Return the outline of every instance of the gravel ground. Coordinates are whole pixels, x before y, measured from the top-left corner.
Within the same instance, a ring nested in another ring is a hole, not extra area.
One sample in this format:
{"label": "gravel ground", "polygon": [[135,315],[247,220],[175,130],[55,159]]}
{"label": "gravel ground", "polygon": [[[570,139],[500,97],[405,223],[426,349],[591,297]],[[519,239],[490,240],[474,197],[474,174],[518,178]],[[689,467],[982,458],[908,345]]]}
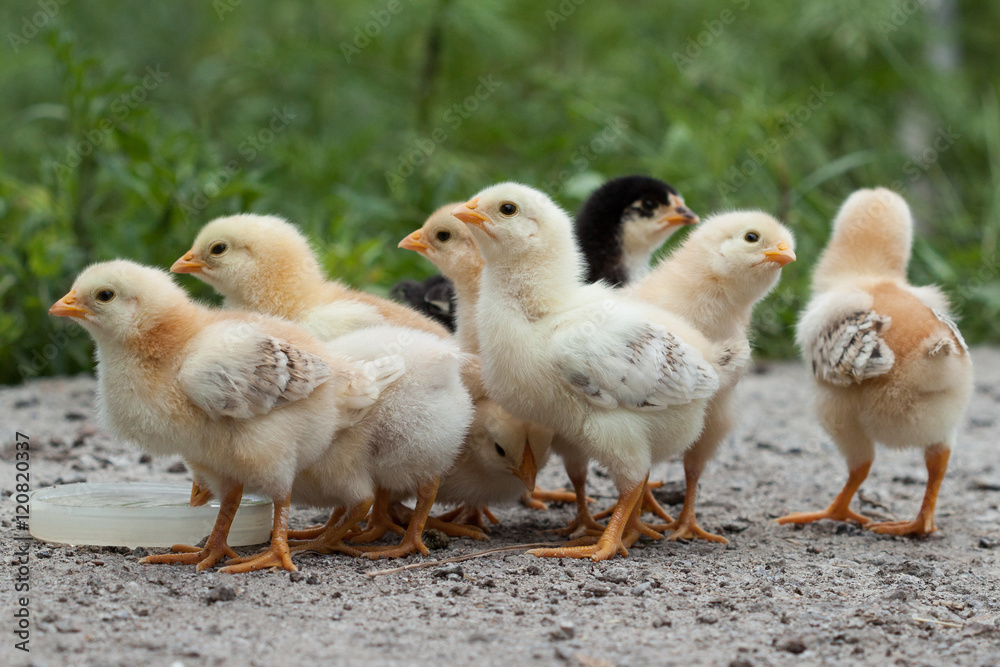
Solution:
{"label": "gravel ground", "polygon": [[[997,454],[1000,350],[976,349],[977,388],[939,501],[938,533],[927,539],[888,538],[830,521],[800,528],[777,526],[771,519],[789,511],[822,508],[846,479],[843,461],[810,415],[808,380],[797,364],[762,364],[742,383],[743,421],[702,481],[700,513],[706,528],[727,534],[731,544],[644,542],[628,558],[599,563],[539,559],[514,552],[372,578],[364,572],[389,566],[334,556],[303,556],[299,575],[276,571],[234,576],[177,566],[142,566],[131,551],[30,543],[30,654],[13,649],[14,567],[3,568],[4,664],[67,665],[272,665],[286,662],[381,665],[474,662],[484,664],[684,664],[763,665],[797,664],[1000,665],[1000,458]],[[76,481],[189,481],[178,460],[150,460],[101,431],[94,422],[92,378],[42,380],[0,390],[0,414],[3,424],[2,562],[13,563],[14,429],[31,436],[31,488]],[[862,493],[862,510],[875,517],[911,518],[920,503],[926,475],[916,450],[893,455],[882,450]],[[542,530],[562,525],[572,515],[569,506],[542,512],[513,507],[497,511],[503,521],[487,545],[496,547],[552,539]],[[653,478],[670,480],[659,496],[679,510],[681,467],[676,461],[654,469]],[[485,548],[466,540],[453,540],[430,557],[441,559]],[[612,504],[612,484],[595,469],[592,489],[600,507]],[[564,483],[557,465],[538,475],[548,489]],[[316,509],[295,509],[292,525],[305,525],[320,514]]]}

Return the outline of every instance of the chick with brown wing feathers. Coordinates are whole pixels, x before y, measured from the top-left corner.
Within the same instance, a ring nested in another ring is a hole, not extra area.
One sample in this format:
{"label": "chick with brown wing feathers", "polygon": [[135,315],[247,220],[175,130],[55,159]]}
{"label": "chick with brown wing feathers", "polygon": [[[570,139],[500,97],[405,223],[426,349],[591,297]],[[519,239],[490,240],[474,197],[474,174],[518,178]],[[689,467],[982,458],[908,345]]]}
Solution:
{"label": "chick with brown wing feathers", "polygon": [[[794,239],[790,231],[769,215],[761,212],[740,211],[713,216],[700,223],[677,249],[638,284],[625,290],[628,294],[685,317],[711,341],[718,342],[735,338],[748,339],[752,308],[776,286],[782,267],[795,260]],[[671,540],[696,538],[725,543],[726,538],[704,531],[696,521],[695,507],[698,483],[707,464],[737,420],[733,393],[740,374],[736,374],[732,383],[724,386],[711,398],[706,414],[704,431],[684,455],[686,487],[684,505],[680,514],[668,527]]]}
{"label": "chick with brown wing feathers", "polygon": [[[876,532],[898,535],[925,535],[935,531],[934,511],[951,450],[956,443],[957,430],[973,388],[972,362],[966,344],[950,315],[947,298],[934,286],[915,287],[907,281],[907,267],[911,252],[913,223],[909,208],[903,198],[888,189],[858,190],[845,201],[834,222],[832,236],[813,274],[813,295],[797,325],[796,340],[817,384],[816,404],[820,420],[847,461],[849,478],[839,495],[825,511],[788,514],[777,521],[781,523],[807,523],[822,519],[853,520]],[[914,521],[874,522],[850,509],[850,502],[868,473],[874,459],[875,442],[893,448],[921,448],[924,452],[928,481],[922,505]]]}
{"label": "chick with brown wing feathers", "polygon": [[[144,563],[195,563],[201,571],[227,556],[235,560],[224,572],[246,572],[275,566],[295,571],[287,543],[288,511],[294,478],[302,471],[329,454],[338,431],[354,422],[356,412],[371,408],[386,385],[373,381],[373,364],[350,362],[333,354],[305,330],[284,320],[246,313],[208,309],[190,300],[165,272],[122,260],[89,266],[75,281],[72,290],[49,309],[52,315],[71,317],[89,332],[97,344],[98,407],[102,421],[110,431],[155,455],[182,455],[222,502],[216,524],[204,548],[175,545],[175,554],[146,557]],[[239,560],[225,542],[244,488],[264,493],[274,502],[274,522],[270,547],[260,555]],[[402,370],[398,357],[384,354],[374,366],[390,365]],[[370,481],[361,494],[371,494]],[[338,448],[336,457],[348,455]]]}
{"label": "chick with brown wing feathers", "polygon": [[619,500],[608,526],[594,544],[572,544],[529,552],[537,556],[606,559],[622,553],[642,534],[656,538],[663,537],[639,521],[640,502],[652,463],[684,451],[701,432],[707,400],[749,358],[749,347],[743,340],[714,346],[682,318],[645,303],[625,297],[604,284],[584,285],[582,260],[568,216],[544,194],[521,184],[503,183],[488,188],[453,212],[470,227],[486,262],[476,312],[484,382],[491,397],[516,416],[548,426],[581,449],[581,456],[605,465],[619,490]]}
{"label": "chick with brown wing feathers", "polygon": [[[210,285],[226,298],[224,306],[286,318],[300,324],[325,342],[372,325],[391,325],[412,328],[447,340],[451,334],[440,324],[406,306],[350,288],[325,276],[309,243],[297,227],[279,217],[242,214],[213,220],[202,228],[189,251],[173,264],[170,271],[190,274]],[[388,490],[378,488],[368,523],[360,538],[365,541],[378,539],[389,530],[403,535],[404,529],[389,516],[390,501]],[[333,515],[326,525],[293,532],[296,538],[311,539],[328,530],[337,517]],[[479,381],[475,362],[463,365],[463,378],[476,394]],[[454,536],[483,538],[464,527],[445,523],[437,527]]]}

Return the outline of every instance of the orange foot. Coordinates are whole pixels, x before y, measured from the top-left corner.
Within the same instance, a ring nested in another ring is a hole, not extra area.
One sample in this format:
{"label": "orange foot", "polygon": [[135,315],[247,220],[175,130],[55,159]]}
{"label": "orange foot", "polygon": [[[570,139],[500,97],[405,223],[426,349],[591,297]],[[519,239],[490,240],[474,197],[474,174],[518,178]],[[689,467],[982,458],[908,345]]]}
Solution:
{"label": "orange foot", "polygon": [[[521,504],[531,509],[540,510],[548,510],[548,502],[563,503],[576,503],[576,494],[565,490],[553,490],[535,489],[533,492],[523,494],[520,499]],[[588,498],[588,502],[594,500]]]}
{"label": "orange foot", "polygon": [[931,534],[937,530],[932,517],[924,517],[918,516],[915,520],[911,521],[881,522],[868,524],[865,528],[876,533],[903,536],[922,536]]}
{"label": "orange foot", "polygon": [[389,531],[402,535],[406,531],[397,524],[389,514],[390,497],[389,490],[378,488],[369,518],[362,532],[349,538],[351,542],[363,544],[373,542],[381,538]]}
{"label": "orange foot", "polygon": [[566,545],[561,547],[534,549],[527,552],[538,557],[563,558],[589,558],[596,561],[609,559],[620,553],[625,558],[628,554],[623,535],[628,530],[626,538],[630,546],[638,538],[638,534],[648,528],[637,521],[637,508],[645,486],[645,479],[621,495],[607,527],[601,535],[596,544],[576,546]]}
{"label": "orange foot", "polygon": [[199,507],[204,505],[213,498],[213,494],[211,490],[206,487],[200,486],[197,481],[192,483],[192,489],[189,504],[192,507]]}
{"label": "orange foot", "polygon": [[233,574],[244,573],[267,568],[279,567],[292,572],[297,571],[297,567],[293,564],[287,542],[279,541],[276,545],[273,541],[271,546],[263,552],[253,556],[231,559],[226,567],[221,568],[221,572]]}
{"label": "orange foot", "polygon": [[424,555],[429,555],[429,550],[423,542],[421,537],[428,520],[430,511],[435,499],[440,479],[436,477],[418,487],[416,504],[410,516],[407,528],[403,538],[397,546],[365,547],[359,547],[358,551],[370,559],[390,558],[399,558],[418,552]]}
{"label": "orange foot", "polygon": [[428,526],[441,529],[431,523],[436,521],[443,522],[450,522],[466,526],[472,526],[486,533],[490,532],[490,524],[499,524],[500,520],[485,506],[479,507],[463,505],[435,518],[430,516]]}
{"label": "orange foot", "polygon": [[142,558],[139,562],[143,564],[174,564],[197,565],[197,570],[201,571],[212,567],[224,558],[235,559],[239,556],[224,542],[211,546],[207,544],[205,548],[179,544],[170,547],[175,553],[171,554],[153,555]]}
{"label": "orange foot", "polygon": [[313,540],[320,536],[328,529],[335,525],[343,516],[346,510],[345,508],[337,508],[332,512],[330,517],[325,524],[311,526],[307,528],[298,530],[289,530],[287,534],[290,541],[309,540]]}
{"label": "orange foot", "polygon": [[777,522],[782,525],[789,524],[802,524],[809,523],[825,519],[840,521],[855,521],[864,526],[872,520],[845,507],[843,508],[829,508],[826,510],[815,512],[799,512],[788,514],[777,519]]}
{"label": "orange foot", "polygon": [[672,541],[685,540],[702,539],[713,542],[728,544],[728,540],[723,536],[710,533],[706,531],[699,526],[693,513],[687,516],[679,516],[678,519],[667,526],[668,529],[673,531],[668,539]]}
{"label": "orange foot", "polygon": [[[466,525],[462,523],[445,521],[434,517],[429,517],[426,522],[425,527],[438,530],[450,537],[468,538],[476,540],[487,540],[488,538],[485,531],[473,525]],[[486,509],[486,513],[492,514]]]}

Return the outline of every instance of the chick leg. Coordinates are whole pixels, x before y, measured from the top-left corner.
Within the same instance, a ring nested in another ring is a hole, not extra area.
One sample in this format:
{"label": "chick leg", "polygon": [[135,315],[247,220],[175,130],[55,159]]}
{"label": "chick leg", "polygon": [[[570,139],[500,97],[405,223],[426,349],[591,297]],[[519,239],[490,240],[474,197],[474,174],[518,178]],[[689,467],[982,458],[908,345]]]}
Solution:
{"label": "chick leg", "polygon": [[240,504],[243,489],[242,485],[234,485],[225,491],[213,529],[207,540],[204,548],[185,545],[173,545],[172,550],[179,553],[149,556],[142,558],[139,562],[145,564],[197,564],[198,572],[211,567],[224,558],[236,558],[237,554],[227,545],[227,537],[232,523]]}
{"label": "chick leg", "polygon": [[[668,524],[674,521],[667,511],[661,506],[652,493],[652,489],[662,486],[663,482],[648,482],[645,488],[641,508],[641,512],[648,512],[667,522]],[[593,515],[595,519],[602,519],[611,515],[614,511],[614,507],[612,507]]]}
{"label": "chick leg", "polygon": [[576,516],[566,527],[550,531],[559,534],[564,534],[572,539],[588,535],[600,535],[604,533],[605,527],[596,521],[590,513],[588,505],[589,500],[586,494],[587,465],[585,461],[581,463],[577,462],[571,463],[566,460],[565,465],[567,474],[574,489],[576,508]]}
{"label": "chick leg", "polygon": [[694,447],[685,453],[684,462],[686,486],[684,504],[677,520],[670,523],[667,528],[673,531],[669,537],[672,541],[698,538],[725,544],[729,541],[724,537],[710,533],[702,529],[696,521],[695,508],[698,482],[707,462]]}
{"label": "chick leg", "polygon": [[796,524],[809,523],[823,519],[829,519],[841,521],[853,520],[863,525],[869,523],[871,519],[852,511],[849,506],[851,501],[861,484],[866,478],[873,462],[870,460],[850,470],[849,477],[842,490],[827,509],[819,512],[799,512],[786,515],[777,519],[778,524],[798,523]]}
{"label": "chick leg", "polygon": [[345,513],[347,508],[339,507],[332,512],[330,517],[325,524],[310,527],[298,530],[288,530],[287,534],[291,545],[292,541],[311,540],[315,539],[338,523]]}
{"label": "chick leg", "polygon": [[368,543],[378,540],[390,530],[399,534],[404,534],[403,528],[396,524],[389,515],[390,493],[387,489],[377,488],[369,519],[365,527],[364,531],[349,539],[355,543]]}
{"label": "chick leg", "polygon": [[[628,555],[627,549],[623,541],[623,534],[633,523],[633,519],[638,517],[636,508],[642,498],[646,479],[621,493],[608,526],[595,545],[534,549],[527,552],[538,557],[573,558],[590,558],[595,561],[610,559],[619,553],[624,557]],[[633,544],[638,535],[632,536],[631,530],[628,537]]]}
{"label": "chick leg", "polygon": [[270,547],[260,554],[252,557],[235,559],[219,571],[232,574],[249,572],[266,568],[279,567],[289,571],[297,571],[297,567],[293,564],[287,540],[287,530],[290,507],[290,493],[282,499],[274,499],[274,516]]}
{"label": "chick leg", "polygon": [[342,511],[339,521],[334,521],[333,515],[327,523],[324,532],[312,540],[296,545],[291,549],[292,553],[313,552],[324,554],[338,552],[357,557],[361,552],[356,549],[345,544],[344,539],[359,521],[365,517],[372,505],[372,500],[368,499]]}
{"label": "chick leg", "polygon": [[429,550],[422,541],[422,534],[435,499],[439,483],[439,478],[435,477],[419,487],[417,493],[417,501],[403,538],[397,546],[373,547],[360,547],[359,551],[371,559],[402,557],[417,552],[429,556]]}
{"label": "chick leg", "polygon": [[916,536],[925,535],[935,532],[934,514],[939,490],[947,469],[950,456],[950,449],[944,444],[929,448],[925,453],[925,460],[928,473],[928,480],[923,501],[916,518],[910,522],[882,522],[868,524],[866,528],[878,533],[906,536],[911,535]]}

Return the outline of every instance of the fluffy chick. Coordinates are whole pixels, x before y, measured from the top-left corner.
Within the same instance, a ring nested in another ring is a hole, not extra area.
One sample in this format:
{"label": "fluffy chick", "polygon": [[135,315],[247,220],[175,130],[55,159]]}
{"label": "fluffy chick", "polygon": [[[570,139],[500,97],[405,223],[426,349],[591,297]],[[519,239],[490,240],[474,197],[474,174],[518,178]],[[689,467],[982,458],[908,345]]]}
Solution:
{"label": "fluffy chick", "polygon": [[700,433],[708,398],[720,387],[720,372],[725,377],[748,360],[749,348],[737,345],[713,345],[683,319],[642,302],[629,300],[604,284],[583,284],[583,261],[573,237],[571,220],[547,196],[525,185],[505,183],[488,188],[453,213],[470,226],[485,260],[477,317],[482,356],[483,379],[491,396],[515,416],[550,427],[580,449],[583,457],[605,465],[621,494],[613,515],[597,544],[531,551],[536,556],[610,558],[635,542],[640,532],[661,537],[638,521],[636,511],[652,464],[686,449]]}
{"label": "fluffy chick", "polygon": [[421,330],[445,338],[450,332],[437,322],[398,303],[349,288],[338,282],[327,279],[309,243],[297,227],[277,217],[247,214],[218,218],[206,224],[196,238],[191,249],[173,264],[171,271],[175,273],[189,273],[209,284],[225,297],[225,306],[294,320],[305,326],[323,341],[368,326],[389,324]]}
{"label": "fluffy chick", "polygon": [[[71,291],[49,309],[52,315],[72,317],[90,333],[97,345],[98,407],[102,421],[110,431],[155,455],[182,455],[222,500],[216,524],[204,548],[177,546],[178,554],[147,557],[149,563],[183,562],[207,569],[226,556],[236,557],[225,541],[244,488],[264,493],[274,501],[274,523],[270,548],[260,555],[224,569],[235,573],[276,566],[295,571],[286,542],[289,501],[295,476],[328,452],[338,430],[352,421],[351,411],[371,407],[382,388],[371,381],[368,364],[352,363],[329,353],[311,334],[286,321],[250,314],[209,309],[192,302],[164,271],[120,260],[91,266],[77,278]],[[399,358],[384,354],[380,361],[395,365]]]}
{"label": "fluffy chick", "polygon": [[[795,260],[793,234],[771,216],[761,212],[741,211],[714,216],[699,224],[678,248],[637,285],[627,289],[629,294],[684,317],[713,342],[737,339],[748,340],[752,308],[773,289],[780,277],[781,268]],[[695,510],[698,481],[708,461],[714,456],[721,441],[732,429],[737,416],[732,394],[739,377],[738,372],[730,384],[723,386],[711,399],[706,413],[704,430],[696,441],[684,454],[686,489],[684,505],[679,517],[669,525],[672,540],[700,538],[725,543],[726,538],[703,531],[697,524]]]}
{"label": "fluffy chick", "polygon": [[[406,237],[399,243],[399,247],[417,252],[429,260],[451,281],[456,290],[456,336],[464,351],[479,355],[479,343],[474,311],[479,292],[480,277],[484,261],[470,232],[465,225],[449,213],[445,218],[439,211],[428,218],[422,227]],[[532,456],[532,466],[543,467],[548,459],[552,434],[546,429],[524,423],[508,414],[485,397],[476,404],[484,416],[477,419],[484,431],[492,431],[498,438],[500,434],[534,432],[533,447],[526,449],[521,444],[516,450]],[[464,457],[452,474],[469,481],[477,475],[492,474],[502,466],[506,470],[510,462],[508,444],[491,449],[470,443],[470,447],[480,449],[481,456]],[[575,501],[573,494],[538,490],[522,500],[530,506],[544,507],[544,500]],[[483,484],[516,492],[520,491],[512,480],[487,480],[484,476]],[[478,519],[482,512],[479,507],[482,503],[470,496],[472,516]],[[513,499],[496,493],[490,493],[500,503]],[[523,479],[527,477],[525,462],[519,475]],[[483,458],[497,459],[487,465]],[[462,486],[472,488],[464,481]],[[533,489],[533,476],[529,491]]]}
{"label": "fluffy chick", "polygon": [[[825,511],[790,514],[779,519],[779,523],[805,523],[822,519],[853,520],[876,532],[900,535],[925,535],[935,531],[934,510],[951,451],[956,442],[958,427],[973,388],[972,362],[964,341],[949,313],[947,298],[934,286],[915,287],[906,280],[912,242],[912,217],[905,200],[888,189],[858,190],[845,201],[834,222],[832,236],[813,274],[813,295],[798,323],[796,340],[817,384],[816,406],[820,420],[846,459],[850,475],[842,491]],[[870,470],[877,442],[892,448],[923,448],[929,477],[922,505],[914,521],[875,522],[849,509],[850,502]]]}
{"label": "fluffy chick", "polygon": [[[462,367],[469,359],[455,343],[424,332],[402,327],[378,326],[343,335],[327,345],[349,359],[375,362],[389,354],[401,357],[406,371],[380,394],[379,398],[359,422],[358,429],[364,432],[366,459],[365,468],[384,499],[414,497],[417,501],[401,542],[395,546],[358,548],[372,558],[398,557],[417,552],[429,554],[421,536],[437,494],[440,477],[452,468],[461,451],[474,415],[473,403],[462,381]],[[336,527],[330,526],[307,549],[326,552],[333,545],[340,552],[339,541],[356,519],[348,525],[342,519]],[[336,467],[343,464],[331,455],[310,468],[311,481],[321,483],[326,476],[337,474]],[[309,503],[325,506],[345,503],[338,497],[316,492],[322,499],[313,498]],[[376,535],[373,524],[371,534],[356,537],[352,541],[373,541],[385,533],[382,528]],[[373,510],[375,525],[383,514]],[[478,531],[467,530],[463,535],[475,537]]]}
{"label": "fluffy chick", "polygon": [[587,283],[603,280],[614,287],[639,281],[649,273],[652,255],[683,225],[697,223],[699,219],[686,205],[680,194],[669,184],[654,178],[638,175],[632,175],[609,180],[591,194],[579,212],[576,221],[576,235],[587,264]]}

